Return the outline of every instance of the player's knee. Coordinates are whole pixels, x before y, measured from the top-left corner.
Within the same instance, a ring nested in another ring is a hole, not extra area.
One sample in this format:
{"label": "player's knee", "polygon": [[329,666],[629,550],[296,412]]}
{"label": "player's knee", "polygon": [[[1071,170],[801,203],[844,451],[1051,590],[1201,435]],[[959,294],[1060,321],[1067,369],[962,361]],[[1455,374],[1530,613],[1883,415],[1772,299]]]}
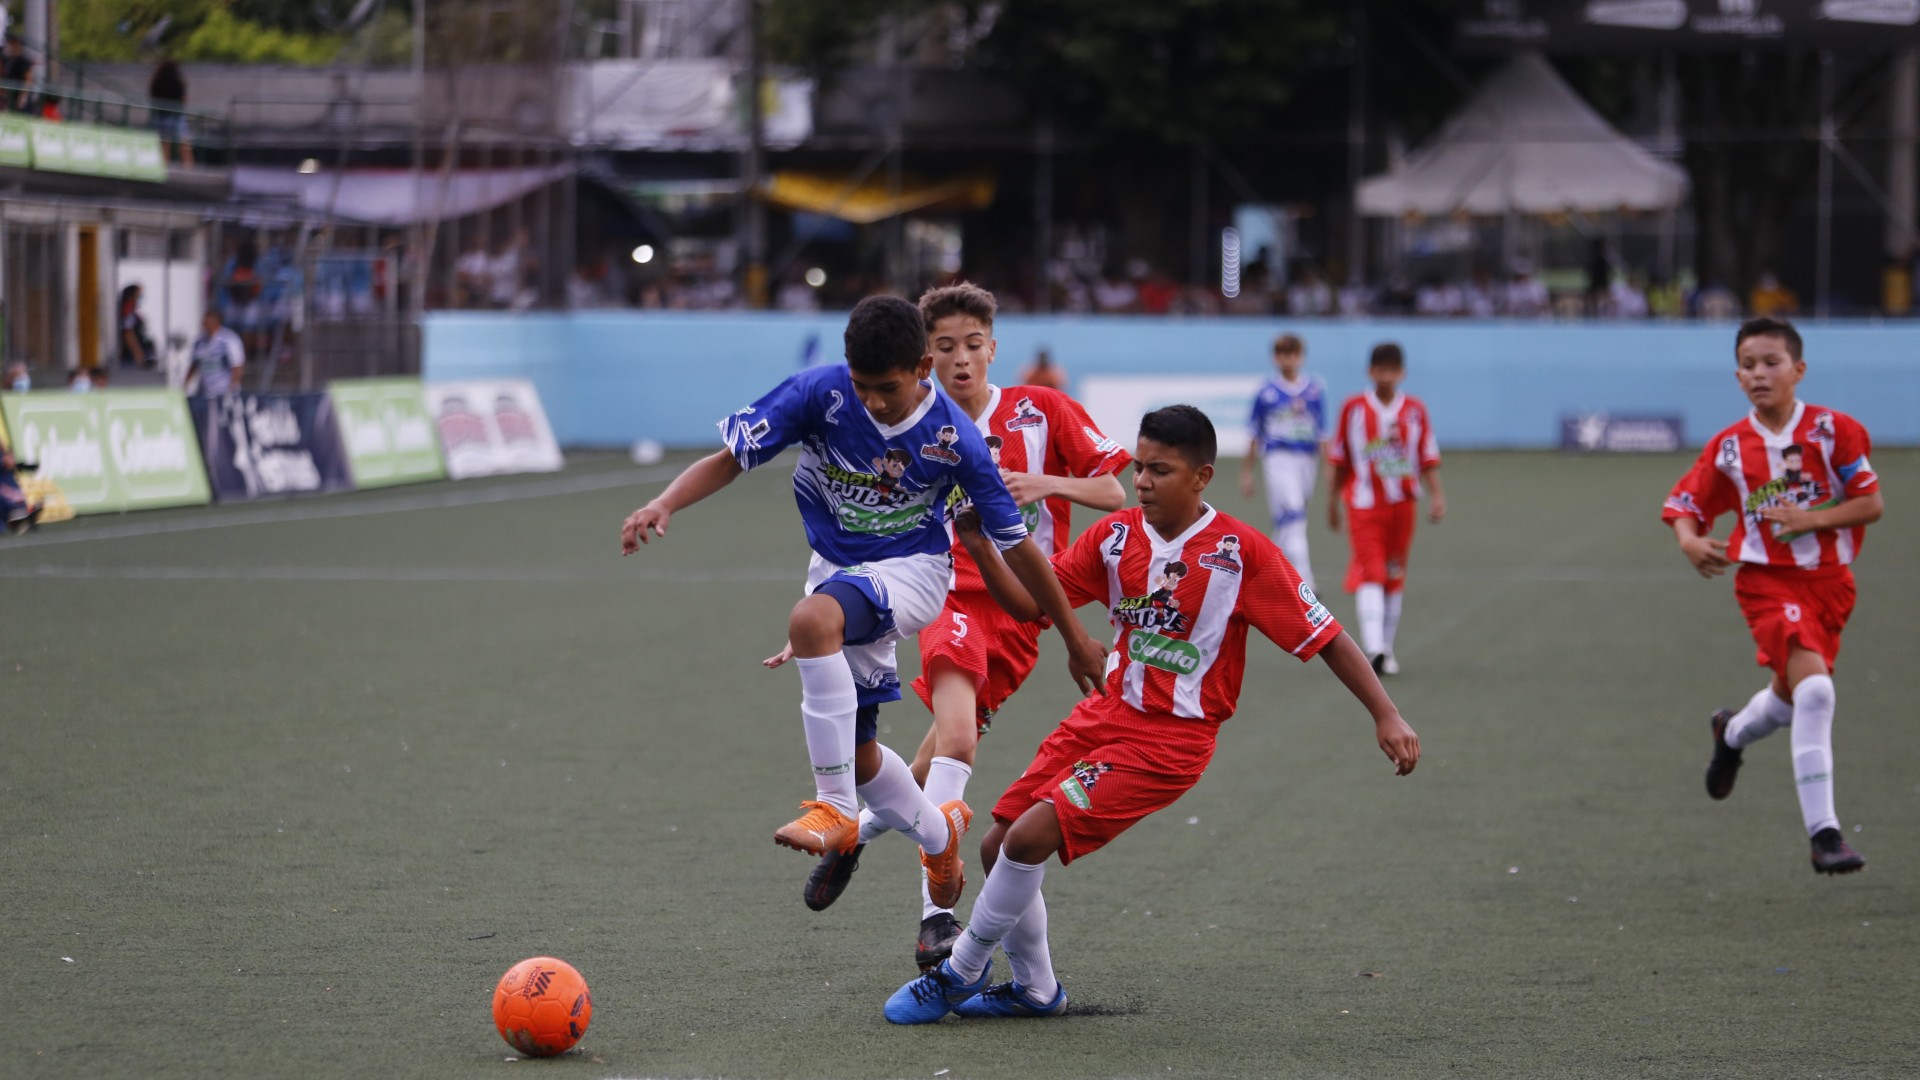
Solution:
{"label": "player's knee", "polygon": [[1830,714],[1836,703],[1835,687],[1830,676],[1823,674],[1815,674],[1801,679],[1794,688],[1791,699],[1795,707],[1797,717],[1804,710],[1816,714]]}
{"label": "player's knee", "polygon": [[999,856],[1007,829],[1006,824],[996,821],[982,839],[979,852],[983,872],[990,873]]}
{"label": "player's knee", "polygon": [[1061,840],[1058,823],[1049,804],[1041,803],[1024,815],[1009,828],[1001,844],[1001,849],[1006,856],[1020,863],[1035,864],[1044,862],[1058,850]]}
{"label": "player's knee", "polygon": [[827,595],[815,594],[802,599],[793,609],[789,623],[789,638],[797,656],[823,656],[839,650],[844,635],[845,617],[839,603]]}

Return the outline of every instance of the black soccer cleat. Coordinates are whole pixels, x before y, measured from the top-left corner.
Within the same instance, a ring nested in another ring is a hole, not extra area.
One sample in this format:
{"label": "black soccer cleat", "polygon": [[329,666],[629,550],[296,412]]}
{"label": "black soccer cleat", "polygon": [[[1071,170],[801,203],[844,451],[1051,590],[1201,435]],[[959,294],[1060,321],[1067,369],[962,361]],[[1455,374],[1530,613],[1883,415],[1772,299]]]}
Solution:
{"label": "black soccer cleat", "polygon": [[1850,873],[1862,870],[1865,864],[1864,858],[1847,844],[1838,829],[1829,827],[1817,832],[1811,839],[1811,861],[1814,872],[1834,875]]}
{"label": "black soccer cleat", "polygon": [[1711,798],[1718,800],[1726,799],[1733,789],[1735,780],[1742,763],[1742,751],[1727,744],[1725,740],[1725,731],[1734,713],[1724,709],[1712,714],[1711,724],[1714,746],[1713,754],[1706,772],[1706,789]]}
{"label": "black soccer cleat", "polygon": [[1370,657],[1370,662],[1376,676],[1383,676],[1387,674],[1386,667],[1388,658],[1386,653],[1385,652],[1374,654]]}
{"label": "black soccer cleat", "polygon": [[814,911],[821,911],[832,905],[844,891],[857,867],[864,844],[858,844],[845,854],[830,850],[822,855],[809,875],[803,888],[803,899],[807,907]]}
{"label": "black soccer cleat", "polygon": [[928,971],[950,957],[954,946],[964,929],[951,913],[942,911],[922,920],[915,948],[916,963],[922,971]]}

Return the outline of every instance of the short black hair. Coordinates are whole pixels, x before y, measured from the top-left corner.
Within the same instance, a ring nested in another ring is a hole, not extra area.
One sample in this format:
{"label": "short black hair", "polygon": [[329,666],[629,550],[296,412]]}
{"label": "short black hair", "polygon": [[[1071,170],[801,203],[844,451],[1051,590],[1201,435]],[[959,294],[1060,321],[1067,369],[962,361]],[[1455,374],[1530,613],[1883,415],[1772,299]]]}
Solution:
{"label": "short black hair", "polygon": [[901,448],[888,448],[884,456],[884,460],[898,462],[902,464],[911,465],[913,458],[910,452]]}
{"label": "short black hair", "polygon": [[1142,419],[1138,435],[1181,452],[1194,467],[1214,464],[1217,456],[1217,439],[1214,427],[1204,412],[1191,405],[1180,404],[1165,407],[1147,413]]}
{"label": "short black hair", "polygon": [[1397,343],[1387,342],[1375,345],[1370,354],[1369,367],[1379,367],[1397,370],[1404,370],[1404,352]]}
{"label": "short black hair", "polygon": [[866,375],[877,376],[903,369],[914,370],[928,350],[926,332],[918,306],[902,298],[882,295],[868,297],[859,302],[850,314],[844,338],[846,360],[853,370]]}
{"label": "short black hair", "polygon": [[1763,316],[1750,319],[1742,323],[1736,334],[1736,351],[1745,340],[1752,337],[1772,335],[1781,337],[1787,345],[1789,355],[1796,360],[1803,360],[1803,345],[1801,336],[1795,327],[1786,320]]}

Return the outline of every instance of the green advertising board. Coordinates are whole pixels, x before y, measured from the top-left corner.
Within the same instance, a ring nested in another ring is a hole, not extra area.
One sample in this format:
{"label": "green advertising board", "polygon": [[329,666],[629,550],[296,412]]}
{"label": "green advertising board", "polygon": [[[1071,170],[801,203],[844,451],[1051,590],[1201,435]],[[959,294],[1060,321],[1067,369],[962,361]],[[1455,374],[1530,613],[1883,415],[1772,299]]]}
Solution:
{"label": "green advertising board", "polygon": [[412,378],[376,378],[332,381],[328,386],[356,487],[361,489],[443,479],[446,473],[435,425],[427,408],[422,381]]}
{"label": "green advertising board", "polygon": [[178,392],[129,390],[82,394],[52,391],[0,395],[0,411],[13,438],[16,459],[37,463],[42,476],[57,483],[76,513],[88,514],[208,503],[210,495],[195,432],[182,395]]}
{"label": "green advertising board", "polygon": [[32,168],[38,170],[158,182],[166,179],[165,161],[158,134],[148,130],[43,121],[21,116],[0,115],[0,165]]}

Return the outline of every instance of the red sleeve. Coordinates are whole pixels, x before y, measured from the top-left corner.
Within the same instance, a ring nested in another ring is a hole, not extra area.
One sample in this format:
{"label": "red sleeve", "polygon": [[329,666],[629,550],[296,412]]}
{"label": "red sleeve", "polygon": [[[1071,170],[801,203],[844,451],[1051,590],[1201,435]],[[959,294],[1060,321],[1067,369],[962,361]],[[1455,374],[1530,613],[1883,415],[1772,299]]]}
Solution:
{"label": "red sleeve", "polygon": [[1416,449],[1418,457],[1418,468],[1422,471],[1438,467],[1441,461],[1430,413],[1423,402],[1419,403],[1422,435],[1420,444]]}
{"label": "red sleeve", "polygon": [[1681,516],[1692,516],[1705,528],[1710,528],[1717,517],[1736,508],[1737,494],[1732,485],[1716,466],[1714,456],[1720,440],[1716,438],[1708,443],[1693,466],[1672,489],[1664,504],[1661,516],[1662,523],[1670,524]]}
{"label": "red sleeve", "polygon": [[1341,407],[1338,414],[1336,427],[1327,441],[1325,449],[1326,460],[1337,467],[1349,466],[1348,449],[1346,442],[1351,410],[1355,408],[1355,402],[1349,401]]}
{"label": "red sleeve", "polygon": [[1049,418],[1050,441],[1054,452],[1069,476],[1083,478],[1114,474],[1127,467],[1132,461],[1131,455],[1116,441],[1100,431],[1082,405],[1063,393],[1048,391],[1033,395],[1042,401]]}
{"label": "red sleeve", "polygon": [[1303,661],[1311,659],[1339,635],[1343,628],[1272,542],[1257,534],[1245,540],[1250,573],[1239,592],[1240,609],[1247,622],[1283,650]]}
{"label": "red sleeve", "polygon": [[1053,568],[1072,606],[1077,608],[1095,602],[1106,602],[1108,582],[1103,547],[1115,534],[1114,523],[1123,524],[1118,513],[1101,519],[1086,530],[1068,547],[1052,558]]}
{"label": "red sleeve", "polygon": [[1864,426],[1848,415],[1836,418],[1832,465],[1842,481],[1844,495],[1848,498],[1860,497],[1879,490],[1878,479],[1868,459],[1870,448],[1870,437]]}

